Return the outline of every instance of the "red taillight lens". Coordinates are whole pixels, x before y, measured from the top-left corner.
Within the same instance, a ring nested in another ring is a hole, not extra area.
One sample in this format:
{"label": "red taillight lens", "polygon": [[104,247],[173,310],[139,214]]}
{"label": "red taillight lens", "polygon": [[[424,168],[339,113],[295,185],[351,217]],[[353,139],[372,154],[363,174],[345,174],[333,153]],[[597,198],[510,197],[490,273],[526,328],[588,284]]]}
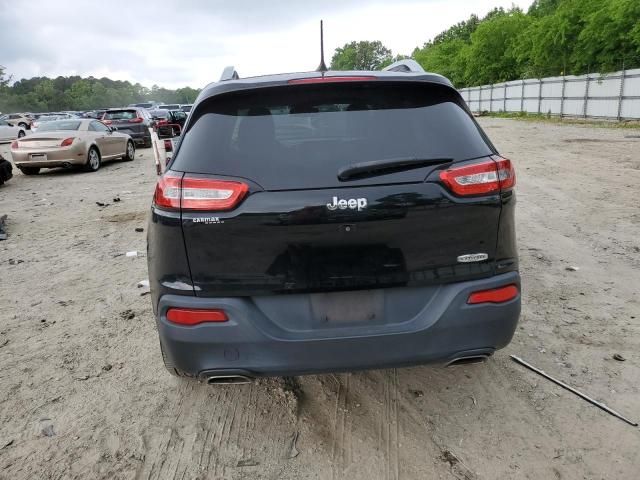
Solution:
{"label": "red taillight lens", "polygon": [[154,203],[161,208],[191,210],[222,211],[231,209],[237,206],[247,194],[249,190],[248,185],[241,182],[214,180],[203,178],[183,177],[179,174],[168,172],[158,180],[154,196]]}
{"label": "red taillight lens", "polygon": [[212,180],[201,178],[194,178],[184,177],[182,183],[182,202],[181,206],[183,210],[207,210],[219,211],[232,209],[245,197],[249,189],[248,185],[240,182]]}
{"label": "red taillight lens", "polygon": [[166,174],[160,177],[157,183],[154,195],[154,204],[162,208],[180,210],[181,186],[182,175],[168,172]]}
{"label": "red taillight lens", "polygon": [[167,312],[167,320],[176,324],[190,326],[197,325],[202,323],[217,322],[224,322],[228,321],[228,317],[224,311],[219,309],[203,310],[176,308],[170,308]]}
{"label": "red taillight lens", "polygon": [[140,117],[137,117],[130,120],[128,121],[131,123],[141,123],[145,120],[144,119]]}
{"label": "red taillight lens", "polygon": [[103,119],[105,120],[102,120],[102,123],[106,125],[111,125],[112,123],[112,121],[107,119]]}
{"label": "red taillight lens", "polygon": [[172,151],[172,143],[170,140],[166,139],[164,141],[164,147],[166,152],[168,152]]}
{"label": "red taillight lens", "polygon": [[72,137],[64,139],[61,143],[61,147],[67,147],[73,144],[74,138]]}
{"label": "red taillight lens", "polygon": [[440,173],[440,179],[453,193],[463,196],[489,194],[512,189],[515,185],[515,172],[512,164],[510,160],[499,157],[495,157],[494,159],[486,160],[479,163],[452,168],[445,170]]}
{"label": "red taillight lens", "polygon": [[11,149],[17,149],[19,146],[18,142],[19,141],[15,140],[11,143]]}
{"label": "red taillight lens", "polygon": [[519,288],[515,285],[510,285],[500,288],[473,292],[469,297],[467,303],[469,304],[492,303],[501,303],[509,301],[517,297],[519,293]]}
{"label": "red taillight lens", "polygon": [[378,78],[374,76],[322,76],[318,77],[295,79],[289,80],[287,84],[302,84],[325,83],[351,82],[376,80]]}

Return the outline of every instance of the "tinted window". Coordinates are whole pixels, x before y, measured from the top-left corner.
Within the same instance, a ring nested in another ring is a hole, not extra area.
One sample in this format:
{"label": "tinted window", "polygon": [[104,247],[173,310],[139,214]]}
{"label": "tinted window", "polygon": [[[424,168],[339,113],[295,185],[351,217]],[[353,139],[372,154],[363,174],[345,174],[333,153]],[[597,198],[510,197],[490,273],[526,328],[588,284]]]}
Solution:
{"label": "tinted window", "polygon": [[66,120],[59,120],[55,121],[50,121],[43,124],[39,127],[38,131],[42,132],[45,131],[70,130],[78,130],[81,123],[80,121]]}
{"label": "tinted window", "polygon": [[[204,108],[186,133],[172,168],[183,171],[250,178],[267,189],[325,187],[340,185],[336,175],[342,167],[360,162],[402,158],[451,158],[457,161],[489,155],[492,151],[457,93],[447,87],[431,84],[345,84],[335,85],[301,85],[241,92],[212,99]],[[406,172],[399,172],[361,182],[353,181],[350,186],[362,183],[420,181],[425,178],[425,168]]]}
{"label": "tinted window", "polygon": [[192,107],[192,105],[183,105],[181,108],[182,111],[185,112],[190,112]]}
{"label": "tinted window", "polygon": [[168,118],[169,116],[169,111],[167,110],[153,110],[149,112],[153,119],[154,118]]}
{"label": "tinted window", "polygon": [[92,122],[91,122],[89,126],[89,130],[94,131],[101,132],[105,132],[109,130],[107,126],[106,126],[100,122],[96,121]]}
{"label": "tinted window", "polygon": [[113,111],[109,111],[105,112],[104,119],[109,120],[128,120],[137,118],[137,114],[136,110],[115,110]]}
{"label": "tinted window", "polygon": [[175,110],[180,109],[180,105],[176,104],[168,104],[166,105],[161,105],[157,107],[158,109],[171,110]]}

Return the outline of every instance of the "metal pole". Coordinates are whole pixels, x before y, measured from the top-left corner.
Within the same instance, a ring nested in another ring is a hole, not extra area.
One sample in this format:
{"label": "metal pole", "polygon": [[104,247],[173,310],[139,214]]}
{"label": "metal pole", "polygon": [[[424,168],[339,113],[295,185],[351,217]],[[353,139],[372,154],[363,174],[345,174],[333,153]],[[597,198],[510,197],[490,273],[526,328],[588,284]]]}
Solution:
{"label": "metal pole", "polygon": [[521,88],[521,96],[520,101],[521,99],[520,106],[520,112],[523,112],[524,100],[525,81],[523,78]]}
{"label": "metal pole", "polygon": [[503,111],[506,112],[506,108],[507,92],[507,84],[506,80],[504,84],[503,103]]}
{"label": "metal pole", "polygon": [[539,83],[538,102],[538,114],[542,113],[541,112],[541,105],[542,95],[543,79],[539,78]]}
{"label": "metal pole", "polygon": [[491,84],[490,95],[490,106],[489,110],[490,114],[492,112],[493,94],[494,88],[494,84]]}
{"label": "metal pole", "polygon": [[511,358],[518,363],[535,372],[554,383],[575,394],[593,405],[622,420],[632,426],[637,427],[638,423],[632,421],[626,418],[619,413],[602,403],[595,400],[583,393],[563,382],[552,377],[543,371],[533,366],[515,355],[511,355]]}
{"label": "metal pole", "polygon": [[479,93],[478,108],[477,112],[480,113],[481,113],[482,109],[482,86],[480,86],[479,89]]}
{"label": "metal pole", "polygon": [[586,79],[585,93],[584,97],[583,108],[583,117],[586,118],[587,116],[588,107],[589,93],[590,75],[588,72]]}
{"label": "metal pole", "polygon": [[618,101],[617,120],[620,121],[621,119],[622,108],[622,104],[624,96],[625,70],[624,67],[624,62],[623,62],[621,74],[620,85],[619,92]]}
{"label": "metal pole", "polygon": [[564,112],[564,104],[565,90],[566,82],[566,78],[563,74],[562,86],[561,95],[560,114],[560,118],[563,118]]}

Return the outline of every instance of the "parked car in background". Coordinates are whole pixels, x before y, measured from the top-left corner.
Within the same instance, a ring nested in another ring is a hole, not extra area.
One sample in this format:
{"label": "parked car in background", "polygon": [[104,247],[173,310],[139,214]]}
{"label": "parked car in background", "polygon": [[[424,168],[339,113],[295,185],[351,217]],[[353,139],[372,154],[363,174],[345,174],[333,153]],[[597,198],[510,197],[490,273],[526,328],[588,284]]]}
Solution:
{"label": "parked car in background", "polygon": [[[153,125],[160,137],[161,133],[165,137],[172,137],[180,134],[187,118],[187,114],[179,110],[153,110],[149,112],[153,120]],[[180,127],[176,129],[176,125]]]}
{"label": "parked car in background", "polygon": [[16,113],[12,114],[7,114],[0,117],[0,119],[5,121],[12,125],[20,127],[24,129],[30,129],[33,119],[30,114],[22,113]]}
{"label": "parked car in background", "polygon": [[240,81],[226,69],[222,81],[210,84],[199,94],[197,119],[190,120],[165,174],[159,178],[153,200],[148,231],[148,261],[152,300],[164,363],[171,373],[214,384],[247,382],[256,377],[404,366],[427,363],[455,365],[482,361],[510,342],[517,327],[521,302],[515,227],[515,174],[512,162],[500,156],[449,79],[426,72],[413,60],[401,60],[381,71],[328,71],[263,76]]}
{"label": "parked car in background", "polygon": [[25,136],[27,131],[26,128],[12,125],[5,120],[0,120],[0,142],[5,142],[12,141],[18,138],[21,138]]}
{"label": "parked car in background", "polygon": [[164,104],[156,106],[156,109],[171,110],[178,110],[182,107],[178,104]]}
{"label": "parked car in background", "polygon": [[98,120],[88,119],[65,119],[42,123],[38,133],[14,141],[11,146],[11,153],[14,163],[19,170],[26,175],[35,175],[43,168],[66,167],[64,168],[83,167],[86,171],[95,172],[100,168],[102,162],[106,160],[121,158],[127,161],[133,160],[135,153],[134,141],[129,135],[115,131]]}
{"label": "parked car in background", "polygon": [[147,147],[151,147],[151,134],[149,129],[152,128],[152,119],[147,110],[143,108],[135,107],[126,107],[128,108],[110,109],[105,112],[102,117],[102,121],[107,125],[120,132],[130,135],[133,140],[137,143]]}
{"label": "parked car in background", "polygon": [[52,114],[46,114],[40,115],[38,119],[33,122],[31,126],[31,131],[35,133],[40,127],[44,123],[59,120],[78,118],[78,117],[72,114],[64,113],[54,113]]}
{"label": "parked car in background", "polygon": [[154,102],[142,102],[140,103],[136,103],[128,105],[130,107],[136,107],[148,109],[154,109],[157,104]]}
{"label": "parked car in background", "polygon": [[191,104],[184,104],[182,105],[181,106],[181,110],[186,113],[189,114],[193,105]]}

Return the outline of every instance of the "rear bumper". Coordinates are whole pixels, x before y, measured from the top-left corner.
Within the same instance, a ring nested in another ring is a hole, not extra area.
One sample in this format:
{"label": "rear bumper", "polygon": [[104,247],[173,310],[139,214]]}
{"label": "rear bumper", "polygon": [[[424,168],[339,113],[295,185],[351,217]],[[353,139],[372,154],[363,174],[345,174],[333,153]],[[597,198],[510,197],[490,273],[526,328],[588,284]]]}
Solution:
{"label": "rear bumper", "polygon": [[[442,285],[421,310],[409,320],[373,328],[368,332],[366,327],[336,329],[326,332],[283,329],[264,314],[251,299],[239,297],[231,298],[203,298],[169,295],[160,298],[156,317],[160,339],[168,362],[186,375],[196,377],[207,371],[214,371],[218,374],[241,372],[254,376],[277,376],[402,366],[431,363],[447,363],[462,356],[490,355],[510,342],[516,328],[520,312],[520,295],[511,301],[499,304],[468,305],[467,300],[471,292],[514,284],[521,285],[518,272],[510,272],[486,279]],[[166,312],[171,307],[225,309],[230,321],[216,324],[203,324],[192,327],[178,326],[167,321]]]}

